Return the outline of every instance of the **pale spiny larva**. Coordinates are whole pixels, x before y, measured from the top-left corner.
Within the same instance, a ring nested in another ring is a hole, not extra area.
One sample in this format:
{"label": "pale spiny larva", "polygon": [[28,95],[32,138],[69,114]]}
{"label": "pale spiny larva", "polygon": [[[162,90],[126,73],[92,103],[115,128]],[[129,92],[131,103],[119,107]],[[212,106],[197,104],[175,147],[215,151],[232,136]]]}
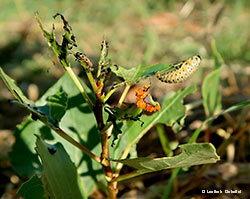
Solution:
{"label": "pale spiny larva", "polygon": [[170,83],[178,83],[182,82],[188,78],[197,70],[199,65],[201,61],[201,57],[198,55],[196,56],[194,56],[180,63],[174,65],[170,68],[165,70],[165,71],[158,72],[155,74],[158,79],[163,82]]}

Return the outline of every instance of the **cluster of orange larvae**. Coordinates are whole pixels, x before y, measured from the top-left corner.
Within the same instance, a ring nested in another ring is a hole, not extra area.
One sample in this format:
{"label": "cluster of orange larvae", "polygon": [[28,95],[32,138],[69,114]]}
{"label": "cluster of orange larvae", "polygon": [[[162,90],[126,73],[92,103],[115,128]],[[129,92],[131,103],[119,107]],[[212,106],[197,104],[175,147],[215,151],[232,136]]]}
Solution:
{"label": "cluster of orange larvae", "polygon": [[159,103],[154,101],[148,90],[149,90],[150,86],[150,85],[145,86],[144,84],[143,87],[144,88],[139,88],[136,90],[137,104],[137,105],[140,109],[145,110],[149,112],[156,112],[158,110],[159,112],[160,108],[161,108]]}

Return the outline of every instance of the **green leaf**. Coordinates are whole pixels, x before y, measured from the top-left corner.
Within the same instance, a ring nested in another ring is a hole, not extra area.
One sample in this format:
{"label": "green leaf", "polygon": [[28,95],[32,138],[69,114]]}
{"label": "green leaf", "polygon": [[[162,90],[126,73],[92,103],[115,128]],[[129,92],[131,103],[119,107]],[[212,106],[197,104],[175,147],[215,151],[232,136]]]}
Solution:
{"label": "green leaf", "polygon": [[[214,116],[212,116],[206,119],[194,133],[190,139],[189,139],[188,143],[192,143],[196,141],[200,133],[203,126],[203,125],[212,120],[217,118],[217,117],[226,113],[227,113],[238,110],[245,107],[250,105],[250,100],[248,101],[242,102],[236,105],[232,106],[225,110],[221,112]],[[169,195],[171,191],[172,185],[173,187],[173,182],[175,178],[178,174],[180,170],[180,168],[175,168],[171,175],[168,185],[167,185],[162,198],[168,198]]]}
{"label": "green leaf", "polygon": [[221,93],[219,88],[220,84],[220,80],[221,68],[220,68],[207,75],[202,85],[203,107],[204,106],[206,114],[209,117],[213,115],[214,115],[215,112],[221,109],[221,97],[222,99]]}
{"label": "green leaf", "polygon": [[46,105],[40,106],[35,106],[33,101],[30,100],[25,97],[21,90],[15,83],[15,81],[5,74],[1,67],[0,68],[0,75],[3,80],[5,84],[13,95],[17,100],[17,101],[13,100],[12,102],[16,103],[22,106],[28,110],[32,115],[35,119],[39,119],[47,125],[49,126],[53,126],[58,127],[59,123],[59,122],[65,113],[68,101],[66,92],[62,92],[62,91],[47,97],[46,101],[47,101]]}
{"label": "green leaf", "polygon": [[131,85],[135,84],[139,81],[155,75],[156,72],[163,71],[173,66],[173,64],[166,65],[164,64],[155,64],[153,65],[139,65],[136,67],[135,68],[127,69],[121,66],[111,66],[111,68],[112,72],[116,74],[118,77],[122,77],[125,81],[116,85],[116,87],[121,86],[122,86],[127,83],[127,84]]}
{"label": "green leaf", "polygon": [[28,110],[32,115],[32,119],[36,120],[38,119],[44,123],[44,124],[53,129],[59,127],[59,123],[61,119],[65,113],[67,105],[67,94],[63,92],[57,92],[57,93],[47,98],[48,101],[46,105],[42,106],[36,106],[28,104],[14,100],[11,102],[16,103],[22,106]]}
{"label": "green leaf", "polygon": [[224,64],[224,60],[223,58],[217,49],[215,40],[212,40],[211,42],[212,56],[213,54],[214,64],[214,69],[218,69],[219,68]]}
{"label": "green leaf", "polygon": [[147,173],[173,168],[180,167],[186,167],[203,164],[214,163],[221,159],[219,157],[216,153],[216,151],[213,145],[209,143],[200,143],[196,144],[186,144],[178,146],[182,149],[182,153],[178,155],[173,157],[154,158],[137,158],[133,159],[115,160],[111,160],[113,161],[121,163],[134,168],[137,169],[135,173],[132,173],[132,175],[127,175],[121,176],[121,177],[118,181],[123,180],[140,175]]}
{"label": "green leaf", "polygon": [[[38,134],[41,131],[48,134],[49,133],[51,138],[51,133],[47,131],[48,127],[42,128],[42,123],[36,122],[35,122],[29,118],[28,118],[21,124],[17,125],[17,126],[15,130],[15,140],[16,140],[12,150],[9,154],[10,160],[14,170],[20,175],[27,178],[32,176],[35,174],[40,174],[41,172],[41,164],[36,153],[35,152],[34,147],[35,149],[35,136],[33,136],[34,133]],[[41,132],[40,135],[42,134]]]}
{"label": "green leaf", "polygon": [[57,92],[56,94],[52,95],[47,98],[47,104],[43,106],[40,106],[36,107],[38,112],[41,113],[45,114],[48,118],[48,122],[52,125],[59,126],[59,123],[61,119],[64,115],[66,111],[68,103],[68,95],[64,92]]}
{"label": "green leaf", "polygon": [[25,199],[48,199],[48,198],[45,193],[43,183],[42,185],[42,181],[38,176],[34,175],[34,176],[24,183],[22,185],[19,189],[17,193]]}
{"label": "green leaf", "polygon": [[[35,138],[32,134],[37,134],[46,140],[61,142],[77,167],[78,172],[81,177],[81,182],[86,192],[86,195],[90,195],[97,187],[96,181],[105,183],[102,167],[96,162],[83,153],[73,145],[62,138],[42,123],[38,121],[33,121],[28,119],[22,123],[24,124],[19,125],[15,133],[17,141],[14,145],[13,150],[10,154],[11,162],[15,170],[22,176],[29,177],[35,174],[41,174],[41,166],[36,153],[34,150],[35,142]],[[97,154],[101,154],[100,140],[94,115],[91,111],[88,105],[77,88],[76,87],[68,74],[65,74],[36,102],[37,107],[42,106],[45,104],[49,96],[59,92],[63,92],[67,94],[67,101],[66,112],[61,120],[60,127],[62,129],[69,135],[82,144],[94,153]],[[93,97],[89,88],[82,82],[82,85],[90,97]]]}
{"label": "green leaf", "polygon": [[119,77],[121,77],[125,80],[129,80],[133,79],[136,73],[136,71],[140,68],[140,64],[137,68],[133,67],[134,68],[127,69],[121,66],[111,66],[111,69],[113,73],[114,73]]}
{"label": "green leaf", "polygon": [[[45,186],[49,196],[54,199],[69,199],[67,198],[81,199],[85,197],[83,191],[84,187],[79,188],[77,171],[75,166],[72,162],[69,156],[60,142],[54,145],[50,145],[46,143],[37,135],[36,147],[35,149],[39,155],[42,161],[43,169],[42,178],[43,184],[47,186]],[[80,188],[82,191],[81,193]]]}
{"label": "green leaf", "polygon": [[0,66],[0,76],[7,87],[14,97],[21,103],[25,103],[34,104],[32,101],[27,98],[26,97],[18,86],[16,86],[15,81],[6,74]]}

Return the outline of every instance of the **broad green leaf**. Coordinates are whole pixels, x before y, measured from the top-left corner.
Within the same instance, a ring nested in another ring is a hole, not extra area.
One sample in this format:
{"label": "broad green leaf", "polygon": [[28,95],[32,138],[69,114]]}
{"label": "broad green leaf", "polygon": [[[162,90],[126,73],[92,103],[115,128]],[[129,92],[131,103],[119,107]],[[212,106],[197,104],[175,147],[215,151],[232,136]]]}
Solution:
{"label": "broad green leaf", "polygon": [[140,69],[141,65],[139,65],[139,66],[135,68],[135,67],[127,69],[121,66],[111,66],[112,73],[113,71],[118,77],[122,77],[125,80],[130,80],[134,78],[136,73],[136,71]]}
{"label": "broad green leaf", "polygon": [[43,167],[42,178],[43,183],[45,186],[47,194],[53,199],[69,199],[67,198],[81,199],[85,197],[83,191],[85,187],[79,187],[77,171],[75,166],[61,143],[57,143],[54,145],[50,145],[46,143],[37,135],[36,147],[35,149],[41,158]]}
{"label": "broad green leaf", "polygon": [[123,180],[140,175],[147,173],[158,171],[166,169],[181,167],[186,167],[203,164],[214,163],[221,159],[219,157],[216,153],[216,151],[213,145],[209,143],[200,143],[196,144],[186,144],[178,146],[182,149],[182,150],[181,154],[172,157],[154,158],[137,158],[133,159],[115,160],[111,160],[113,161],[121,163],[134,168],[137,169],[135,173],[132,174],[134,175],[121,176],[120,180]]}
{"label": "broad green leaf", "polygon": [[48,199],[48,198],[45,193],[44,188],[42,181],[38,176],[34,175],[29,180],[22,184],[23,185],[19,188],[18,193],[21,196],[25,199]]}
{"label": "broad green leaf", "polygon": [[221,68],[224,63],[224,61],[216,46],[215,40],[212,40],[211,44],[212,52],[214,60],[214,71],[206,77],[202,85],[203,107],[204,106],[207,117],[213,116],[215,112],[220,110],[221,108],[221,98],[222,98],[220,90],[220,80]]}
{"label": "broad green leaf", "polygon": [[[18,140],[14,145],[13,150],[10,154],[12,164],[15,170],[21,175],[28,177],[32,176],[34,173],[39,174],[41,171],[41,167],[37,155],[34,150],[35,142],[35,138],[32,134],[36,134],[40,136],[44,139],[53,142],[57,141],[61,142],[77,167],[78,172],[81,177],[81,182],[83,185],[87,195],[91,194],[96,188],[96,183],[97,181],[105,183],[102,167],[78,149],[52,131],[46,126],[40,122],[28,119],[21,124],[15,133],[15,135]],[[51,87],[36,103],[37,107],[44,105],[49,96],[62,91],[66,93],[68,100],[65,115],[61,118],[60,128],[64,130],[69,135],[82,144],[94,153],[98,155],[101,154],[100,140],[96,124],[95,118],[88,105],[71,79],[68,74],[66,74],[58,80],[56,84]],[[90,97],[93,97],[90,90],[83,82],[82,85]]]}
{"label": "broad green leaf", "polygon": [[222,98],[220,90],[220,80],[221,68],[220,68],[207,75],[202,85],[203,107],[204,105],[205,111],[208,117],[212,116],[217,111],[221,109],[221,98]]}

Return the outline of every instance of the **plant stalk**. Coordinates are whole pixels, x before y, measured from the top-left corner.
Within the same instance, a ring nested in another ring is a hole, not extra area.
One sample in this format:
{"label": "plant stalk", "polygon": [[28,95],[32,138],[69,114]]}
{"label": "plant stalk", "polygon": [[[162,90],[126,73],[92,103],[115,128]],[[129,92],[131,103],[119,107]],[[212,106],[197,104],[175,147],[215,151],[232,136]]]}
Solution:
{"label": "plant stalk", "polygon": [[119,107],[120,108],[129,90],[131,86],[130,85],[126,85],[126,86],[119,100],[117,107]]}
{"label": "plant stalk", "polygon": [[99,131],[100,132],[101,142],[102,151],[101,156],[101,163],[104,170],[106,181],[107,179],[108,185],[108,191],[109,199],[116,199],[117,191],[117,184],[118,183],[110,181],[113,179],[114,175],[112,171],[109,158],[110,158],[109,151],[109,141],[112,133],[113,127],[113,125],[109,125],[111,126],[105,130],[103,130],[105,126],[103,120],[103,105],[101,99],[100,99],[98,94],[96,92],[96,103],[94,108],[94,112],[96,119]]}
{"label": "plant stalk", "polygon": [[72,67],[65,67],[65,69],[70,76],[71,78],[74,82],[77,87],[85,100],[87,102],[91,109],[93,109],[93,105],[94,106],[92,102],[85,91],[80,82],[76,76],[71,68]]}
{"label": "plant stalk", "polygon": [[101,98],[104,103],[108,100],[111,95],[116,91],[118,87],[117,87],[115,88],[114,88],[107,93],[106,96],[102,96]]}
{"label": "plant stalk", "polygon": [[75,140],[61,129],[60,128],[58,129],[53,128],[54,131],[63,138],[84,152],[84,153],[97,162],[100,163],[101,161],[100,157],[96,155],[90,151],[84,146]]}

